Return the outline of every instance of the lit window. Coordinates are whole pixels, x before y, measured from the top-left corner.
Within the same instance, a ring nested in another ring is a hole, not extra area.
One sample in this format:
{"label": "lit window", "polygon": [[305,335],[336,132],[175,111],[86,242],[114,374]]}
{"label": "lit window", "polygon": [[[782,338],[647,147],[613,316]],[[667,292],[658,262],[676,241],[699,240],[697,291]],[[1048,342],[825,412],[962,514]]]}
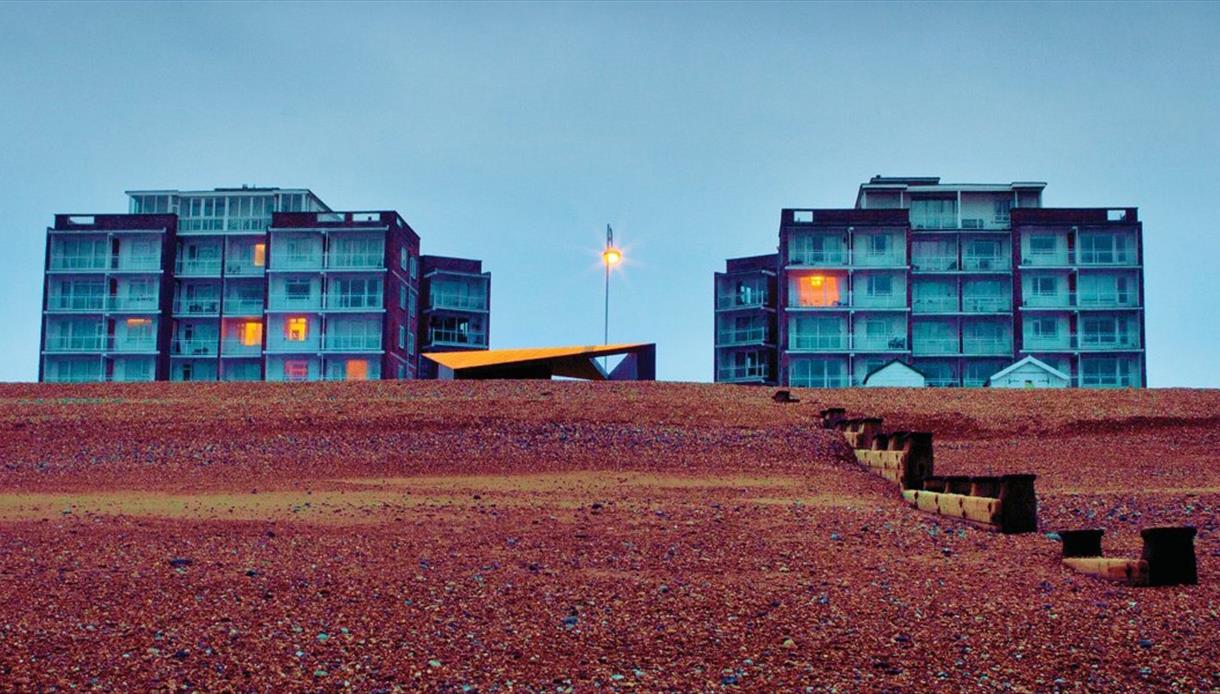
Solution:
{"label": "lit window", "polygon": [[239,333],[240,343],[244,346],[258,346],[262,344],[262,333],[263,326],[261,322],[251,321],[240,324]]}
{"label": "lit window", "polygon": [[253,251],[253,265],[257,267],[262,267],[265,265],[266,249],[266,245],[263,243],[254,244]]}
{"label": "lit window", "polygon": [[813,275],[798,284],[798,302],[800,306],[812,306],[816,307],[831,306],[836,306],[840,304],[840,294],[838,286],[838,277],[826,275]]}
{"label": "lit window", "polygon": [[367,380],[368,376],[368,361],[363,359],[348,359],[345,365],[345,379],[350,381],[361,380]]}
{"label": "lit window", "polygon": [[150,325],[151,323],[151,319],[143,318],[127,318],[126,323],[129,329],[134,328],[138,328]]}
{"label": "lit window", "polygon": [[308,331],[308,319],[304,317],[289,317],[285,324],[285,337],[287,341],[302,342],[307,339]]}

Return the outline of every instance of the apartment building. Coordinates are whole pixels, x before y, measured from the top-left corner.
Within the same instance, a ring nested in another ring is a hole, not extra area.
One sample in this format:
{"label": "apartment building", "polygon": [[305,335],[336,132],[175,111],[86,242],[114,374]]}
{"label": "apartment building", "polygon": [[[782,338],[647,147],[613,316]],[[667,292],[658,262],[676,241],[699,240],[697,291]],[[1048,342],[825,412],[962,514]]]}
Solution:
{"label": "apartment building", "polygon": [[[1043,183],[947,184],[934,177],[902,178],[878,176],[861,185],[853,209],[783,209],[777,255],[730,260],[724,272],[715,275],[716,309],[715,380],[820,387],[860,386],[870,372],[896,358],[917,368],[932,386],[982,386],[990,376],[1029,355],[1070,376],[1072,385],[1083,387],[1139,387],[1145,385],[1142,249],[1142,227],[1135,208],[1043,208]],[[761,310],[749,309],[735,298],[771,282],[775,288]],[[767,310],[775,312],[774,334],[765,331]]]}
{"label": "apartment building", "polygon": [[[129,214],[59,215],[47,233],[46,276],[40,380],[51,382],[171,380],[190,381],[410,379],[420,377],[420,336],[426,334],[428,312],[421,310],[420,236],[395,211],[335,212],[309,190],[245,187],[204,191],[129,191]],[[490,277],[484,272],[471,290],[480,290],[484,314],[489,305]],[[467,341],[465,349],[487,349],[487,316],[483,315],[481,341]],[[447,259],[452,262],[480,265],[479,261]]]}
{"label": "apartment building", "polygon": [[[488,337],[490,326],[490,274],[483,271],[481,261],[450,257],[425,255],[421,257],[421,297],[422,317],[419,328],[420,351],[425,353],[456,351],[488,348]],[[421,378],[437,378],[436,363],[425,359],[420,361]]]}

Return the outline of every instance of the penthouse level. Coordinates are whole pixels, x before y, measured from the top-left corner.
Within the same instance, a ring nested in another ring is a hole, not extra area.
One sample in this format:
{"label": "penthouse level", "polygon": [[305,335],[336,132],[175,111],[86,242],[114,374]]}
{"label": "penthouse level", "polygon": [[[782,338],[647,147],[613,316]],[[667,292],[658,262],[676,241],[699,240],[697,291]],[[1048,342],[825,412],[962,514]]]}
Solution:
{"label": "penthouse level", "polygon": [[[352,380],[420,377],[421,281],[420,237],[396,211],[339,212],[331,209],[310,191],[247,187],[198,191],[132,191],[129,215],[59,215],[48,232],[40,381],[154,380]],[[486,273],[472,291],[490,292],[490,277]],[[470,344],[467,349],[487,348],[486,331],[481,344]]]}
{"label": "penthouse level", "polygon": [[[716,380],[748,381],[801,386],[843,387],[861,385],[870,372],[896,359],[914,366],[937,386],[981,386],[994,374],[1029,355],[1070,376],[1072,385],[1088,387],[1143,386],[1145,379],[1142,250],[1142,228],[1135,208],[1042,208],[1043,183],[979,184],[940,184],[939,179],[876,177],[861,186],[854,209],[786,209],[781,212],[778,252],[772,265],[729,263],[739,271],[716,274]],[[767,323],[763,316],[726,312],[721,297],[774,281],[774,348],[764,341],[734,342],[721,336],[762,335]],[[777,364],[769,378],[741,378],[744,372],[760,373],[765,363]]]}

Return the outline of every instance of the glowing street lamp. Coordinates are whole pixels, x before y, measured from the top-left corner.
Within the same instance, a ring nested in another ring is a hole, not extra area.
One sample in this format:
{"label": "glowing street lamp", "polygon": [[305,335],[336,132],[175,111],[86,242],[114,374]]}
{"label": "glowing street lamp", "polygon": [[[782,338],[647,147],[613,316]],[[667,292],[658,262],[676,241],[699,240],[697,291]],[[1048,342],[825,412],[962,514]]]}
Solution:
{"label": "glowing street lamp", "polygon": [[[601,257],[605,268],[605,302],[604,325],[604,345],[608,345],[609,289],[610,272],[612,267],[622,262],[623,258],[622,250],[614,246],[612,227],[607,223],[606,245]],[[608,368],[608,356],[603,361],[603,368]]]}

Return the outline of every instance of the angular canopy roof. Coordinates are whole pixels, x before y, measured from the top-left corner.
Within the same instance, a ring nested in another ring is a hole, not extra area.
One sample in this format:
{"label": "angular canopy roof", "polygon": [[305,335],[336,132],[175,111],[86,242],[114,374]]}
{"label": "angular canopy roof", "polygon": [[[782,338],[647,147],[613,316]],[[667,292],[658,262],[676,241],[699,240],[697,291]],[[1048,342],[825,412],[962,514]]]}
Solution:
{"label": "angular canopy roof", "polygon": [[[593,380],[653,380],[655,376],[655,345],[650,343],[625,343],[627,344],[438,352],[425,353],[424,356],[448,370],[450,378],[549,378],[555,376]],[[625,354],[629,357],[608,375],[594,359],[598,357]]]}

